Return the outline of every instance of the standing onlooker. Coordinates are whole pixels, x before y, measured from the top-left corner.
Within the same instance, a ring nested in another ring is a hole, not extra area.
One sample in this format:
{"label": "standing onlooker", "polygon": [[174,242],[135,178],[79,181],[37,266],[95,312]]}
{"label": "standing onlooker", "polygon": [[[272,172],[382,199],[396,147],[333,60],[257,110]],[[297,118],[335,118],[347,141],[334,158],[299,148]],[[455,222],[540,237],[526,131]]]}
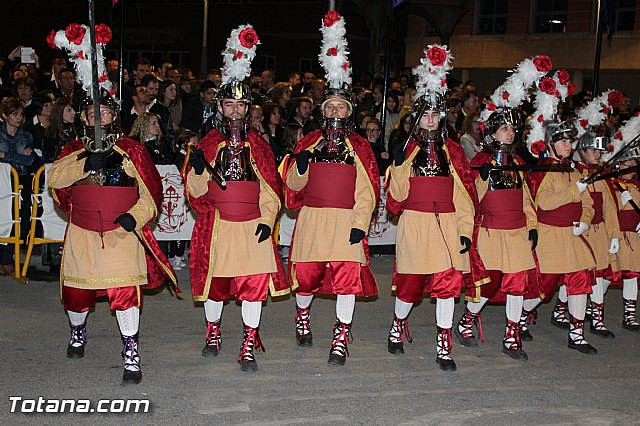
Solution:
{"label": "standing onlooker", "polygon": [[50,97],[43,94],[37,94],[32,99],[30,108],[33,112],[34,116],[26,121],[23,127],[26,130],[32,135],[34,143],[33,148],[37,152],[38,156],[42,157],[42,153],[45,130],[49,128],[53,105]]}
{"label": "standing onlooker", "polygon": [[272,102],[280,106],[281,112],[281,117],[284,121],[288,114],[288,107],[291,100],[291,95],[292,91],[291,87],[289,83],[283,82],[279,82],[272,87],[270,94],[270,98]]}
{"label": "standing onlooker", "polygon": [[480,105],[477,94],[472,91],[464,91],[460,100],[461,102],[461,108],[458,119],[456,125],[456,129],[463,129],[463,122],[467,115],[474,113],[480,113]]}
{"label": "standing onlooker", "polygon": [[174,151],[171,142],[163,135],[160,123],[160,118],[157,114],[150,112],[146,112],[139,115],[134,122],[129,136],[133,139],[138,141],[145,145],[155,165],[169,165],[174,164]]}
{"label": "standing onlooker", "polygon": [[43,159],[45,163],[52,163],[60,154],[65,144],[78,138],[78,134],[75,125],[76,112],[65,97],[56,100],[53,104],[49,125],[45,131],[42,149],[43,153]]}
{"label": "standing onlooker", "polygon": [[272,149],[277,163],[282,160],[282,141],[284,129],[280,123],[282,122],[282,110],[279,104],[276,104],[272,102],[266,102],[263,108],[263,125],[267,133],[268,141]]}
{"label": "standing onlooker", "polygon": [[468,161],[471,161],[476,154],[482,150],[482,146],[481,144],[483,136],[480,128],[481,122],[478,113],[471,113],[465,117],[461,131],[460,143],[467,157]]}
{"label": "standing onlooker", "polygon": [[184,106],[182,120],[180,126],[187,130],[192,131],[203,137],[205,132],[205,125],[208,119],[216,113],[214,104],[215,96],[215,84],[210,81],[204,81],[200,86],[199,95],[189,100]]}
{"label": "standing onlooker", "polygon": [[[385,121],[384,130],[385,128],[384,137],[384,146],[387,148],[391,132],[394,128],[399,116],[400,107],[400,103],[399,98],[396,94],[390,93],[387,96],[385,116],[384,121]],[[378,113],[375,118],[382,121],[381,113]]]}
{"label": "standing onlooker", "polygon": [[167,80],[161,83],[160,89],[159,102],[166,107],[167,107],[170,113],[173,132],[177,132],[179,123],[182,121],[183,107],[182,101],[178,94],[177,86],[172,80]]}

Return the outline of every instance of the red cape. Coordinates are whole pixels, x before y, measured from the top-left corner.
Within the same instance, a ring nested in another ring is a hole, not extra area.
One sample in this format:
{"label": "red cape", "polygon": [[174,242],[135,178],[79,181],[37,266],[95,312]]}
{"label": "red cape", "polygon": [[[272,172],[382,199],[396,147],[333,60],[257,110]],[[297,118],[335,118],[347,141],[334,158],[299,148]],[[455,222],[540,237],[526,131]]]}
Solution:
{"label": "red cape", "polygon": [[[479,225],[479,208],[477,192],[475,186],[475,182],[472,176],[466,156],[461,146],[449,138],[445,142],[445,147],[448,152],[448,157],[454,173],[458,176],[473,204],[474,212],[474,229]],[[473,231],[472,246],[469,251],[471,272],[468,274],[464,274],[464,282],[467,288],[481,286],[489,281],[488,275],[481,260],[477,250],[477,232]],[[399,216],[403,211],[406,200],[402,202],[398,202],[388,192],[387,197],[387,209],[394,215]],[[414,150],[420,149],[414,138],[411,138],[406,150],[408,158]],[[394,267],[394,276],[393,280],[395,285],[397,274]]]}
{"label": "red cape", "polygon": [[[375,157],[370,145],[366,139],[354,132],[348,135],[347,139],[353,148],[356,155],[364,167],[371,184],[376,197],[375,204],[377,205],[379,199],[380,189],[380,180],[379,171]],[[360,269],[360,274],[363,290],[357,295],[369,297],[378,295],[378,287],[370,267],[368,240],[366,236],[363,240],[363,247],[367,264]],[[284,185],[285,200],[287,207],[291,210],[298,210],[303,206],[304,188],[299,191],[294,191]],[[293,153],[297,154],[315,144],[322,136],[321,130],[316,130],[306,135],[303,139],[299,141]],[[330,286],[330,282],[323,282],[320,291],[321,294],[331,294]],[[295,167],[296,163],[293,159],[290,159],[284,174],[285,177],[291,167]],[[289,262],[289,276],[292,283],[292,268],[293,262]],[[295,238],[295,228],[291,243],[291,250],[293,250]]]}
{"label": "red cape", "polygon": [[[160,177],[154,164],[145,146],[134,140],[125,136],[117,142],[116,147],[121,149],[132,162],[156,205],[156,209],[160,212],[163,195],[163,189]],[[170,263],[161,249],[148,224],[146,224],[138,235],[145,248],[145,252],[148,274],[148,283],[143,288],[156,288],[164,283],[165,279],[169,279],[178,292],[176,275]],[[70,187],[54,190],[54,201],[59,208],[67,213],[71,211],[73,204]],[[79,139],[65,145],[57,160],[73,155],[78,155],[86,151]]]}
{"label": "red cape", "polygon": [[[193,299],[207,297],[204,293],[210,262],[210,258],[213,254],[210,250],[215,225],[216,207],[207,200],[206,195],[198,198],[191,197],[185,187],[186,196],[192,208],[198,213],[191,240],[191,252],[199,255],[190,256],[190,268]],[[249,131],[247,138],[250,144],[250,153],[258,172],[260,182],[268,186],[282,203],[282,183],[276,168],[273,153],[268,143],[259,135],[253,131]],[[213,163],[220,147],[226,145],[226,138],[216,129],[209,132],[195,147],[202,150],[207,161]],[[288,285],[281,259],[279,255],[273,234],[271,238],[277,265],[277,272],[272,274],[274,288],[270,290],[273,297],[288,292]],[[189,153],[185,159],[185,178],[191,169],[188,159]]]}

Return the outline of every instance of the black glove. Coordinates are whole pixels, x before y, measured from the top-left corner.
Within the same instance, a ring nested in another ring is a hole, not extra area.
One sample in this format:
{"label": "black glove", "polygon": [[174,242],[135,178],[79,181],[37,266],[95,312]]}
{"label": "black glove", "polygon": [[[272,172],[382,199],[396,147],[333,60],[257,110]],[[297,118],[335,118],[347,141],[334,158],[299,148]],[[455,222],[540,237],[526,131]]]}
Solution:
{"label": "black glove", "polygon": [[84,167],[84,173],[91,171],[97,171],[106,167],[106,154],[102,153],[90,153],[86,160]]}
{"label": "black glove", "polygon": [[298,170],[299,175],[303,175],[307,171],[309,162],[309,153],[307,150],[303,150],[297,155],[296,160],[297,172]]}
{"label": "black glove", "polygon": [[365,232],[360,229],[356,228],[352,228],[350,232],[350,234],[349,241],[351,245],[356,244],[362,241],[366,235]]}
{"label": "black glove", "polygon": [[531,248],[532,252],[537,246],[538,240],[538,232],[536,229],[532,229],[530,230],[529,231],[528,240],[532,242],[532,246]]}
{"label": "black glove", "polygon": [[398,167],[403,164],[406,158],[406,151],[404,150],[402,145],[398,145],[393,151],[394,160],[394,164],[397,168]]}
{"label": "black glove", "polygon": [[481,166],[479,170],[479,174],[482,180],[485,181],[489,178],[490,171],[492,170],[493,166],[493,165],[489,163],[486,163]]}
{"label": "black glove", "polygon": [[189,158],[189,162],[193,169],[196,175],[201,176],[205,169],[205,162],[203,150],[199,149],[191,152]]}
{"label": "black glove", "polygon": [[119,224],[124,229],[129,232],[131,232],[135,230],[137,224],[136,221],[133,216],[129,213],[124,213],[116,218],[113,223],[115,224]]}
{"label": "black glove", "polygon": [[464,247],[461,251],[460,249],[460,254],[462,254],[466,253],[470,250],[471,246],[472,243],[470,239],[464,236],[461,236],[460,238],[460,242]]}
{"label": "black glove", "polygon": [[266,240],[270,237],[271,233],[271,229],[268,225],[264,224],[260,223],[262,224],[258,224],[255,235],[257,236],[260,234],[259,238],[258,239],[258,243],[260,243]]}

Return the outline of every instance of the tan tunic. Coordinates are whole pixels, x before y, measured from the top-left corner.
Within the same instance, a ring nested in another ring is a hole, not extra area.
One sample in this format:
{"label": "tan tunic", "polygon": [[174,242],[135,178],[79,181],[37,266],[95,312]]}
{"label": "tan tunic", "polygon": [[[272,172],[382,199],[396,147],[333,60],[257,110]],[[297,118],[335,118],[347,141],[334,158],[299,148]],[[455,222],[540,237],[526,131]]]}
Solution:
{"label": "tan tunic", "polygon": [[[528,186],[524,182],[523,187],[523,208],[527,221],[526,227],[510,230],[479,228],[478,235],[477,248],[486,270],[497,270],[506,273],[514,273],[535,268],[535,263],[531,249],[532,242],[528,240],[529,230],[538,228],[537,216],[534,209],[530,192]],[[484,181],[478,177],[475,182],[479,199],[481,202],[488,190],[489,181]]]}
{"label": "tan tunic", "polygon": [[[217,214],[216,219],[216,227],[211,243],[210,251],[213,255],[213,277],[234,277],[277,272],[277,266],[271,238],[258,244],[258,236],[255,235],[258,224],[267,224],[273,231],[275,222],[280,206],[280,201],[268,188],[265,183],[260,180],[260,187],[259,204],[261,217],[253,220],[241,222],[234,222],[221,219]],[[186,180],[187,189],[192,197],[199,198],[207,193],[210,176],[209,172],[205,170],[203,174],[199,176],[191,169]],[[255,173],[259,176],[254,161],[250,161]]]}
{"label": "tan tunic", "polygon": [[[323,262],[340,261],[357,262],[363,265],[367,264],[362,242],[355,244],[350,244],[349,239],[352,228],[362,229],[367,234],[373,212],[376,207],[375,196],[372,185],[360,159],[355,156],[356,180],[354,197],[355,203],[353,209],[331,208],[317,208],[304,206],[300,209],[293,238],[294,242],[290,256],[291,262]],[[297,167],[292,166],[286,176],[286,184],[292,191],[300,191],[306,186],[309,176],[309,168],[302,177],[298,174]],[[311,151],[317,143],[307,148]],[[347,138],[347,144],[352,148]]]}
{"label": "tan tunic", "polygon": [[[595,268],[595,261],[592,252],[585,239],[573,235],[572,226],[558,227],[539,223],[539,242],[536,251],[542,273],[566,273]],[[582,214],[580,220],[589,226],[594,215],[593,200],[586,190],[581,195],[575,183],[582,177],[577,170],[570,173],[548,172],[545,176],[536,195],[535,204],[538,209],[552,210],[573,202],[582,202]]]}
{"label": "tan tunic", "polygon": [[[400,216],[396,235],[396,268],[398,273],[411,274],[432,274],[454,268],[465,273],[470,271],[470,265],[468,253],[462,254],[458,253],[463,247],[460,242],[460,236],[472,237],[474,209],[472,202],[458,176],[454,174],[453,202],[455,206],[455,212],[439,214],[409,210],[405,210]],[[401,202],[408,198],[410,187],[411,165],[418,152],[417,148],[409,154],[406,161],[399,167],[392,166],[390,170],[391,174],[389,193],[396,201]],[[449,168],[453,171],[453,166],[449,163]]]}
{"label": "tan tunic", "polygon": [[[623,231],[620,243],[620,249],[617,255],[618,265],[619,270],[626,271],[640,272],[640,237],[636,232],[630,231]],[[634,184],[627,184],[628,189],[637,205],[640,202],[640,191]],[[620,198],[620,192],[616,191],[616,194],[618,198],[618,205],[621,211],[624,210],[634,210],[630,203],[623,207]]]}
{"label": "tan tunic", "polygon": [[[66,233],[61,270],[61,280],[66,286],[84,289],[96,289],[115,288],[136,285],[143,285],[147,283],[147,268],[144,248],[135,234],[126,231],[121,227],[104,233],[102,239],[98,233],[81,228],[69,222]],[[83,171],[86,158],[76,162],[76,156],[72,155],[55,162],[52,166],[48,186],[54,189],[66,188],[91,177]],[[140,232],[143,227],[156,216],[157,212],[153,199],[135,170],[130,160],[124,159],[124,169],[128,176],[136,178],[138,184],[139,198],[136,204],[128,211],[136,220],[136,232]],[[115,151],[122,153],[116,146]]]}

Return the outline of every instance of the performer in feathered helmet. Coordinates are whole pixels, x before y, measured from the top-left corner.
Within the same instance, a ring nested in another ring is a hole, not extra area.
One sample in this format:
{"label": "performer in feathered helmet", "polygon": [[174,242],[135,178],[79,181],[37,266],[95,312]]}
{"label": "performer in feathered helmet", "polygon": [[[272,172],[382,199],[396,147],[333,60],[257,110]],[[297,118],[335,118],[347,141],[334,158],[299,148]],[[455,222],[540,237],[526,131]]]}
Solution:
{"label": "performer in feathered helmet", "polygon": [[242,317],[244,325],[244,337],[238,360],[242,371],[255,371],[257,367],[254,351],[264,349],[258,333],[262,306],[269,292],[274,296],[287,294],[289,289],[272,233],[276,217],[281,205],[282,185],[270,147],[260,135],[251,129],[248,122],[251,99],[250,87],[244,81],[251,73],[251,64],[260,40],[251,25],[242,25],[231,32],[223,56],[222,83],[217,100],[219,117],[215,128],[206,135],[189,154],[185,186],[189,203],[198,214],[191,242],[190,268],[193,300],[204,302],[205,317],[208,325],[202,355],[208,357],[217,356],[221,348],[221,318],[224,301],[232,295],[242,303]]}
{"label": "performer in feathered helmet", "polygon": [[[118,124],[118,105],[108,92],[110,84],[106,79],[102,49],[111,37],[111,30],[103,24],[95,25],[98,57],[92,59],[89,39],[90,27],[71,23],[66,29],[51,33],[48,38],[49,44],[68,51],[83,87],[91,95],[82,103],[80,115],[83,130],[81,138],[66,145],[49,172],[48,186],[53,189],[54,200],[61,209],[70,213],[65,239],[61,272],[61,294],[71,327],[71,339],[67,348],[67,356],[71,358],[83,358],[87,341],[86,323],[89,310],[94,307],[96,296],[106,294],[117,319],[124,345],[122,353],[124,360],[123,383],[140,383],[142,376],[138,346],[138,335],[140,308],[142,304],[142,288],[153,288],[163,284],[167,278],[176,283],[175,274],[148,225],[157,217],[162,198],[162,186],[159,174],[144,146],[122,134]],[[92,71],[96,71],[96,61],[98,69],[92,84]],[[98,95],[98,81],[103,91]],[[94,108],[97,103],[100,111],[96,114]]]}
{"label": "performer in feathered helmet", "polygon": [[475,155],[471,163],[480,205],[477,241],[478,250],[492,282],[480,287],[467,286],[467,309],[458,324],[455,331],[460,343],[466,346],[477,346],[477,340],[473,332],[473,325],[477,326],[483,339],[479,313],[488,301],[506,301],[506,326],[503,341],[503,352],[517,360],[528,360],[527,354],[522,349],[518,326],[522,311],[523,297],[527,290],[527,283],[536,283],[535,261],[532,252],[538,242],[537,220],[530,192],[525,180],[524,172],[518,168],[525,163],[515,152],[515,138],[522,125],[518,108],[528,96],[528,89],[544,76],[551,67],[551,61],[545,55],[530,59],[525,59],[501,86],[496,89],[487,108],[482,114],[484,121],[484,131],[483,150]]}
{"label": "performer in feathered helmet", "polygon": [[310,307],[314,294],[337,294],[336,319],[328,363],[343,365],[346,360],[356,296],[376,296],[377,285],[369,267],[369,256],[366,236],[379,193],[379,176],[375,158],[368,141],[353,131],[352,115],[353,109],[350,88],[352,69],[347,57],[348,53],[344,18],[334,11],[329,11],[324,17],[320,31],[323,37],[319,60],[325,70],[328,87],[321,107],[322,115],[321,129],[310,133],[299,142],[294,152],[296,160],[287,171],[285,185],[286,204],[292,210],[300,210],[291,244],[289,270],[292,288],[296,293],[296,339],[299,346],[311,346]]}
{"label": "performer in feathered helmet", "polygon": [[[636,115],[630,118],[620,130],[614,136],[603,159],[607,161],[618,155],[618,158],[613,161],[616,170],[619,171],[619,175],[610,179],[606,179],[610,189],[614,191],[621,237],[620,247],[615,261],[612,265],[614,272],[611,278],[618,286],[622,280],[624,308],[622,327],[635,333],[640,332],[640,324],[636,318],[636,307],[638,295],[638,277],[640,277],[640,225],[640,184],[638,177],[638,166],[640,162],[640,151],[638,137],[640,133],[640,116]],[[607,291],[607,280],[602,291]],[[595,291],[591,301],[595,303],[594,299]],[[592,315],[597,312],[594,307]]]}
{"label": "performer in feathered helmet", "polygon": [[[606,180],[590,181],[587,190],[593,200],[595,213],[588,231],[585,236],[594,252],[596,263],[596,283],[592,288],[591,301],[587,303],[587,311],[586,318],[590,317],[590,332],[608,339],[616,336],[604,326],[604,295],[610,283],[613,271],[611,265],[619,248],[621,234],[618,221],[616,200],[611,187]],[[600,168],[601,155],[607,151],[609,144],[608,138],[603,135],[602,126],[610,112],[620,104],[623,96],[620,92],[609,90],[597,97],[579,111],[575,123],[578,133],[574,157],[576,161],[576,169],[586,178]],[[567,288],[563,284],[558,291],[558,299],[552,314],[552,323],[560,328],[569,329],[570,321],[567,312]]]}
{"label": "performer in feathered helmet", "polygon": [[595,283],[594,271],[596,266],[593,250],[584,234],[588,230],[595,213],[592,198],[586,190],[588,185],[581,180],[583,175],[572,164],[573,149],[572,145],[578,133],[572,122],[559,120],[556,116],[558,104],[571,92],[567,83],[566,89],[558,85],[560,76],[556,76],[558,80],[544,79],[539,83],[536,98],[536,110],[531,118],[532,128],[526,142],[530,151],[534,156],[543,157],[539,165],[549,167],[549,170],[535,171],[529,175],[528,182],[537,212],[539,231],[539,242],[536,250],[541,276],[540,294],[530,292],[526,295],[520,324],[521,339],[533,340],[528,328],[530,320],[535,316],[535,308],[544,300],[549,301],[561,283],[566,285],[568,309],[570,317],[570,329],[568,337],[568,347],[586,354],[596,354],[597,350],[584,339],[584,325],[587,297]]}
{"label": "performer in feathered helmet", "polygon": [[[429,45],[421,62],[412,72],[418,76],[416,100],[412,110],[413,122],[409,140],[394,151],[394,163],[390,170],[387,208],[393,215],[400,215],[396,238],[396,266],[392,283],[396,293],[395,316],[388,336],[388,351],[395,354],[404,353],[404,337],[410,341],[407,318],[414,303],[420,301],[426,292],[436,299],[437,351],[436,360],[442,370],[453,371],[458,367],[451,356],[452,344],[452,330],[455,298],[459,296],[463,283],[463,274],[471,271],[469,252],[472,248],[472,240],[474,217],[477,205],[477,196],[465,154],[460,146],[447,137],[445,124],[446,112],[445,107],[446,77],[450,68],[451,54],[446,46]],[[485,277],[479,278],[474,275],[473,281],[479,285],[489,280]]]}

